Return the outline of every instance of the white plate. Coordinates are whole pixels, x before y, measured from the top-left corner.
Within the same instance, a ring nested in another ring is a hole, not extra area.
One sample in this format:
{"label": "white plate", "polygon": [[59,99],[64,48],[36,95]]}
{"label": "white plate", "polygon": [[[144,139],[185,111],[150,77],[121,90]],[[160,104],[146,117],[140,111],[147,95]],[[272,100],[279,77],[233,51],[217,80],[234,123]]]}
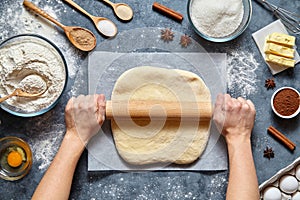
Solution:
{"label": "white plate", "polygon": [[[264,47],[265,41],[266,36],[272,33],[277,32],[287,34],[289,34],[284,26],[280,20],[278,20],[268,25],[263,28],[252,34],[252,36],[256,43],[264,59],[265,59]],[[290,67],[284,67],[274,64],[266,62],[266,63],[270,69],[272,74],[274,75],[285,70],[289,68]],[[295,56],[294,58],[296,61],[295,65],[300,62],[300,57],[295,46]]]}

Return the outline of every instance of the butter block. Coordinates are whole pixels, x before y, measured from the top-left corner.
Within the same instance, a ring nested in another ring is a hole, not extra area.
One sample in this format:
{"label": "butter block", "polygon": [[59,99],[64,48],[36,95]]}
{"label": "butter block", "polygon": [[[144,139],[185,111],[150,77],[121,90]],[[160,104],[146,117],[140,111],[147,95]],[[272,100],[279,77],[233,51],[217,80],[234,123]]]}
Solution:
{"label": "butter block", "polygon": [[267,36],[266,41],[267,43],[271,43],[270,42],[285,46],[290,47],[291,47],[295,46],[295,42],[296,38],[293,36],[291,36],[286,34],[280,33],[275,33],[277,32],[273,33]]}
{"label": "butter block", "polygon": [[295,63],[295,60],[288,58],[283,57],[272,54],[266,54],[265,56],[265,60],[270,63],[273,63],[281,66],[290,67],[294,67]]}
{"label": "butter block", "polygon": [[295,50],[292,48],[288,48],[290,47],[283,46],[273,43],[266,43],[265,45],[265,49],[264,49],[266,54],[274,54],[276,55],[285,57],[290,58],[294,58],[294,56]]}

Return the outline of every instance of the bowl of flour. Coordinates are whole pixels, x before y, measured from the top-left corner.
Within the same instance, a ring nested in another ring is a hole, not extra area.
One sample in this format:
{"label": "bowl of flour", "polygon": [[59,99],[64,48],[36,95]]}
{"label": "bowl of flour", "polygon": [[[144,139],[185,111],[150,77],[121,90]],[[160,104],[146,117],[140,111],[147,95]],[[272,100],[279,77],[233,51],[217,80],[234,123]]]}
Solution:
{"label": "bowl of flour", "polygon": [[12,93],[17,88],[21,88],[24,92],[35,93],[43,92],[40,96],[27,98],[25,97],[12,97],[0,104],[0,107],[4,110],[14,115],[24,117],[31,117],[43,114],[53,108],[59,100],[66,87],[68,74],[66,62],[61,52],[52,42],[41,36],[30,34],[23,34],[21,35],[13,36],[0,44],[0,96],[2,97]]}
{"label": "bowl of flour", "polygon": [[243,33],[247,27],[250,22],[252,14],[252,7],[251,0],[199,0],[188,0],[188,18],[193,28],[197,34],[207,40],[214,42],[226,42],[234,39]]}

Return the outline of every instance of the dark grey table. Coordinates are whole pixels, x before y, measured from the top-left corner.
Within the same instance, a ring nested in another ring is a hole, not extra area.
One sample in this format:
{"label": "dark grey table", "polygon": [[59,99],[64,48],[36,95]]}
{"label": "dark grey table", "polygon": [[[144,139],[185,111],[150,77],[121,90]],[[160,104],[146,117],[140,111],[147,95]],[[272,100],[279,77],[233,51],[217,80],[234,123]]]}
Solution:
{"label": "dark grey table", "polygon": [[[132,21],[128,23],[123,23],[117,20],[109,7],[96,0],[87,0],[83,1],[75,0],[92,14],[109,17],[117,24],[120,32],[136,28],[149,27],[170,27],[174,30],[190,35],[209,52],[219,52],[228,54],[228,92],[234,96],[242,96],[252,99],[257,109],[257,115],[252,140],[252,145],[259,183],[260,184],[298,157],[300,153],[298,148],[292,153],[266,133],[268,125],[273,125],[286,134],[291,140],[300,146],[300,139],[299,116],[291,120],[282,120],[272,113],[269,102],[274,90],[265,90],[264,81],[272,76],[257,48],[251,36],[252,33],[270,23],[276,19],[272,14],[264,9],[257,3],[253,1],[253,17],[247,30],[235,40],[225,43],[214,43],[206,41],[195,34],[187,19],[187,1],[170,1],[164,0],[158,1],[184,14],[184,19],[182,23],[178,23],[155,12],[151,8],[154,1],[146,0],[142,1],[128,0],[124,1],[133,7],[135,15]],[[87,171],[87,152],[85,151],[80,160],[74,176],[70,199],[205,199],[225,199],[228,176],[228,171],[216,172],[143,172],[139,173],[109,172],[95,172],[91,173]],[[21,180],[13,182],[0,180],[0,199],[30,199],[36,187],[56,152],[63,137],[65,129],[64,124],[64,108],[69,97],[87,93],[87,53],[80,52],[68,44],[67,40],[63,40],[58,46],[66,57],[70,72],[67,88],[56,107],[44,115],[32,118],[19,118],[0,110],[0,137],[9,136],[18,136],[29,142],[33,150],[34,160],[32,168],[29,174]],[[0,2],[0,41],[17,34],[31,32],[47,36],[51,29],[40,32],[41,28],[33,22],[28,20],[24,14],[21,0]],[[90,20],[76,11],[68,5],[59,0],[49,1],[34,1],[42,8],[54,14],[63,23],[67,25],[80,25],[92,30],[97,36],[98,44],[104,40],[97,32]],[[286,71],[275,76],[277,87],[292,86],[300,90],[300,70],[298,65],[294,70]],[[273,0],[274,3],[290,10],[300,12],[300,1],[278,0]],[[267,145],[275,150],[275,158],[269,160],[263,157],[263,151]],[[62,31],[58,31],[57,36],[63,38]],[[300,47],[299,35],[296,43]]]}

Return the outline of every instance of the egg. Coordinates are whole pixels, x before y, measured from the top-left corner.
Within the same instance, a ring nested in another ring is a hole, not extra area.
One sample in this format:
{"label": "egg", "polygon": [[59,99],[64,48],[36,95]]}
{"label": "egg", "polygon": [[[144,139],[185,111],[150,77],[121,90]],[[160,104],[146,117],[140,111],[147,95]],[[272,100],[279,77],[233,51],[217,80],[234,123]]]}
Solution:
{"label": "egg", "polygon": [[263,199],[266,200],[281,200],[282,195],[280,190],[278,188],[274,187],[269,187],[265,189],[264,192]]}
{"label": "egg", "polygon": [[295,174],[297,179],[300,180],[300,166],[299,164],[296,168],[296,174]]}
{"label": "egg", "polygon": [[298,185],[299,185],[297,180],[294,176],[288,175],[284,175],[286,176],[283,176],[280,180],[279,186],[282,191],[288,194],[294,193],[298,189]]}
{"label": "egg", "polygon": [[296,193],[292,195],[292,200],[300,200],[300,192],[296,192]]}

